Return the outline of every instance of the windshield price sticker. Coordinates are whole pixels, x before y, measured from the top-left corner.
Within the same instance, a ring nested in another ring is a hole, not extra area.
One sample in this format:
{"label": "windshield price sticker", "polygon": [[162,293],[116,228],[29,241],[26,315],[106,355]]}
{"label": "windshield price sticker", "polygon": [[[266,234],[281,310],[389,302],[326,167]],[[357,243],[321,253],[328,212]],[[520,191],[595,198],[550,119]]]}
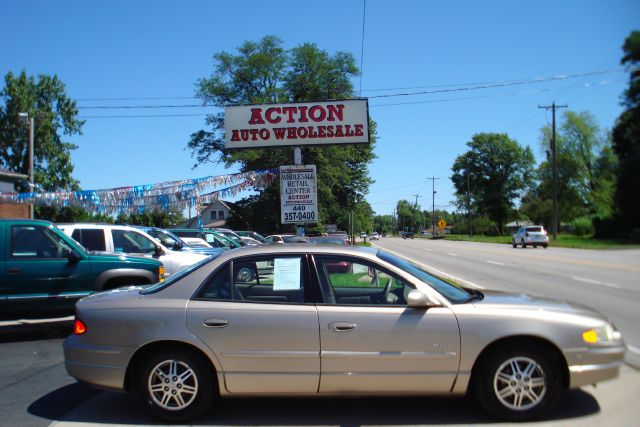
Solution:
{"label": "windshield price sticker", "polygon": [[281,201],[281,224],[303,224],[316,223],[318,218],[317,207],[317,186],[316,169],[315,165],[281,166],[280,171]]}

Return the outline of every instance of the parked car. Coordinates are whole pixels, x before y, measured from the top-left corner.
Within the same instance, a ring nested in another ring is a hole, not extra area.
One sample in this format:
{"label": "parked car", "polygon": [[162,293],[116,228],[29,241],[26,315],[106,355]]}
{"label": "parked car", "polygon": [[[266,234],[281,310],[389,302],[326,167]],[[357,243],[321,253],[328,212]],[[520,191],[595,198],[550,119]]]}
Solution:
{"label": "parked car", "polygon": [[116,254],[123,254],[143,256],[156,259],[162,262],[165,268],[165,273],[168,277],[181,269],[205,258],[207,255],[189,252],[172,251],[140,229],[131,226],[107,224],[76,223],[74,224],[59,224],[59,228],[72,237],[88,250]]}
{"label": "parked car", "polygon": [[303,237],[291,234],[278,234],[276,235],[271,235],[266,237],[265,240],[266,244],[275,244],[296,243],[308,243],[307,239]]}
{"label": "parked car", "polygon": [[367,233],[363,232],[360,233],[360,238],[364,240],[365,239],[367,238]]}
{"label": "parked car", "polygon": [[379,234],[376,232],[372,232],[370,236],[370,240],[379,240],[380,238]]}
{"label": "parked car", "polygon": [[194,246],[187,243],[185,239],[171,232],[171,231],[155,227],[151,227],[135,226],[156,239],[163,245],[169,249],[177,251],[201,253],[207,255],[218,254],[220,250],[225,248],[215,248],[210,245],[202,246]]}
{"label": "parked car", "polygon": [[[185,269],[159,285],[107,292],[87,297],[77,303],[76,331],[64,341],[65,368],[73,378],[103,388],[135,391],[142,405],[156,417],[175,422],[186,422],[206,412],[212,403],[225,396],[340,396],[366,394],[475,396],[487,413],[510,420],[526,420],[546,415],[558,401],[563,391],[617,377],[626,350],[620,332],[601,314],[582,305],[524,295],[459,287],[391,253],[373,249],[338,245],[267,245],[226,252]],[[326,263],[349,262],[353,268],[344,273],[328,273]],[[270,273],[256,274],[260,265],[274,267]]]}
{"label": "parked car", "polygon": [[351,243],[349,236],[346,232],[337,230],[339,231],[331,232],[327,233],[328,236],[337,236],[343,239],[347,245],[350,245]]}
{"label": "parked car", "polygon": [[51,223],[47,221],[37,220],[0,219],[0,318],[9,318],[58,315],[68,315],[73,313],[75,302],[82,297],[98,291],[127,285],[156,283],[163,279],[164,267],[160,261],[143,258],[93,253],[89,252]]}
{"label": "parked car", "polygon": [[240,246],[244,246],[241,237],[232,230],[225,228],[213,228],[214,231],[230,240],[234,241],[240,245]]}
{"label": "parked car", "polygon": [[257,240],[250,237],[244,236],[240,236],[241,241],[243,246],[258,246],[264,244]]}
{"label": "parked car", "polygon": [[235,233],[242,237],[249,237],[254,239],[261,243],[265,244],[265,237],[258,233],[254,231],[235,231]]}
{"label": "parked car", "polygon": [[170,229],[168,230],[181,237],[197,237],[201,238],[215,248],[226,249],[232,249],[240,247],[242,245],[230,239],[229,239],[218,233],[210,229],[206,229],[201,232],[197,229]]}
{"label": "parked car", "polygon": [[212,246],[204,240],[200,238],[196,237],[183,237],[182,239],[183,241],[188,247],[193,248],[212,248]]}
{"label": "parked car", "polygon": [[544,248],[548,248],[548,236],[546,231],[543,226],[535,225],[531,226],[521,226],[512,238],[512,245],[515,249],[518,244],[522,244],[522,248],[526,248],[527,245],[532,245],[535,249],[538,245]]}

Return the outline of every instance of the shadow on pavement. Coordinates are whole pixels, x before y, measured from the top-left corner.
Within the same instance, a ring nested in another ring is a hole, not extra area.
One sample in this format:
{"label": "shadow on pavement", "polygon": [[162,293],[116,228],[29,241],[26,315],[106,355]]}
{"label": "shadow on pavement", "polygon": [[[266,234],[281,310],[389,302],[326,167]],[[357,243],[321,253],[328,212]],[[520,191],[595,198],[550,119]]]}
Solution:
{"label": "shadow on pavement", "polygon": [[66,319],[60,320],[33,323],[23,322],[13,322],[10,324],[6,324],[7,322],[0,323],[0,343],[43,340],[48,339],[65,338],[73,332],[73,319],[70,320]]}
{"label": "shadow on pavement", "polygon": [[[260,426],[319,425],[358,426],[369,424],[384,425],[405,425],[492,424],[501,422],[488,417],[471,398],[417,397],[400,397],[388,398],[376,397],[372,398],[246,398],[218,400],[205,416],[193,421],[190,425],[225,425]],[[52,392],[35,401],[28,409],[31,414],[50,419],[78,423],[123,424],[142,424],[163,425],[148,415],[138,403],[133,395],[106,391],[96,391],[84,385],[76,383]],[[564,394],[555,411],[545,421],[567,420],[591,415],[600,411],[600,407],[593,396],[581,390],[573,390]]]}

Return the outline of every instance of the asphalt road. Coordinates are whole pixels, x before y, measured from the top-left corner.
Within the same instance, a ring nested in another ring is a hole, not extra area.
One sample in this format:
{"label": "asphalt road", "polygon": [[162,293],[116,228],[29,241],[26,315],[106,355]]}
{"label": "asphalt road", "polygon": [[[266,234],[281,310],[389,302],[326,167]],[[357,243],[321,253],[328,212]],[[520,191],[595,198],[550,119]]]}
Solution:
{"label": "asphalt road", "polygon": [[640,276],[640,250],[585,250],[549,247],[548,249],[528,247],[524,249],[504,245],[440,240],[384,238],[373,242],[374,246],[394,252],[470,285],[482,288],[524,293],[578,302],[596,309],[606,315],[622,333],[628,348],[626,362],[640,368]]}

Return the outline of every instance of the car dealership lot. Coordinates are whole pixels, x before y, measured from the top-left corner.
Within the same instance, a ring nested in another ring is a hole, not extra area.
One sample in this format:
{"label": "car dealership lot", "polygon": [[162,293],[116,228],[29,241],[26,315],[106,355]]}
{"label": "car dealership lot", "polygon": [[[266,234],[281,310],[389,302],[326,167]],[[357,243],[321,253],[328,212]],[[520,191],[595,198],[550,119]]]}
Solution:
{"label": "car dealership lot", "polygon": [[[70,329],[69,319],[53,323],[0,325],[0,352],[3,356],[0,362],[0,408],[5,416],[1,425],[37,425],[120,424],[125,425],[158,424],[141,410],[133,396],[94,389],[76,382],[66,375],[62,360],[61,341]],[[401,398],[310,399],[240,399],[223,401],[194,423],[205,425],[335,425],[351,424],[438,425],[459,425],[497,423],[484,414],[472,399],[418,398]],[[583,267],[596,262],[599,270],[633,268],[626,260],[638,255],[621,253],[611,258],[605,252],[594,258],[569,253],[537,250],[519,250],[515,258],[525,264],[508,271],[499,268],[519,262],[508,257],[508,252],[500,253],[501,247],[493,245],[465,245],[461,243],[408,241],[397,239],[382,239],[382,243],[395,252],[413,251],[405,254],[419,262],[437,264],[431,266],[468,280],[474,278],[474,286],[483,287],[496,283],[493,287],[515,290],[520,286],[527,292],[554,296],[555,290],[565,298],[577,300],[563,294],[572,292],[578,296],[590,295],[595,283],[575,281],[567,283],[569,290],[560,287],[552,278],[567,273],[575,274],[571,266]],[[564,394],[557,408],[547,420],[535,425],[633,425],[640,413],[634,401],[640,390],[640,372],[625,365],[619,378],[601,384],[596,388],[589,386]],[[560,268],[559,273],[543,261],[550,253]],[[633,284],[618,279],[620,289],[634,289]],[[527,269],[531,259],[538,261],[539,266]],[[590,274],[591,281],[604,280],[599,276]],[[463,266],[475,275],[467,278]],[[493,254],[494,258],[487,259],[479,254]],[[597,304],[588,303],[601,311],[606,311]],[[517,283],[516,287],[509,288],[511,282]],[[552,283],[538,285],[546,280]]]}

